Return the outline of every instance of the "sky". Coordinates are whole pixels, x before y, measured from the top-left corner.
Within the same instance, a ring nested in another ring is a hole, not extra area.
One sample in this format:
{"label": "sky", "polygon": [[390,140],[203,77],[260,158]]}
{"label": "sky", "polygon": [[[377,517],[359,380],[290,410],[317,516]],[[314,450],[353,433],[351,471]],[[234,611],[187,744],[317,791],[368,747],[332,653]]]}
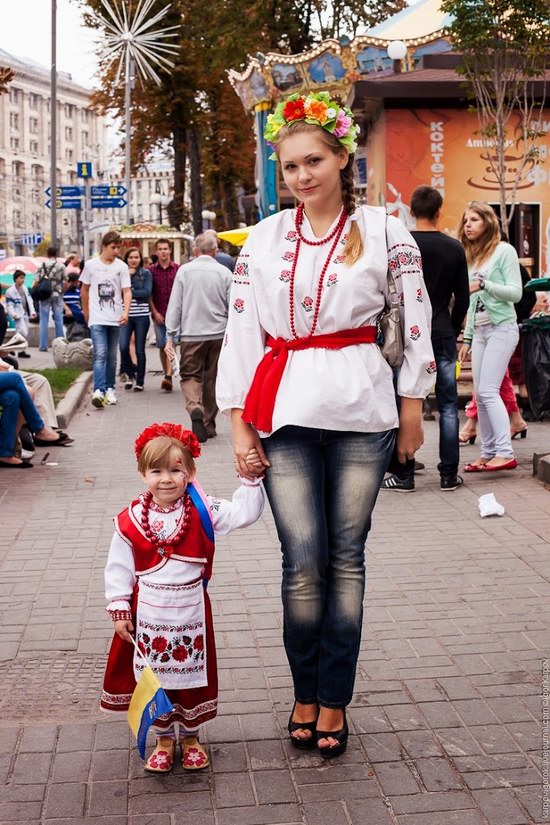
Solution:
{"label": "sky", "polygon": [[[0,0],[2,7],[2,21],[0,27],[0,48],[20,58],[28,58],[46,67],[50,67],[51,55],[51,0]],[[94,53],[94,40],[98,34],[84,27],[79,5],[72,0],[57,0],[57,66],[59,71],[69,72],[75,81],[90,88],[94,85],[94,75],[97,63]]]}

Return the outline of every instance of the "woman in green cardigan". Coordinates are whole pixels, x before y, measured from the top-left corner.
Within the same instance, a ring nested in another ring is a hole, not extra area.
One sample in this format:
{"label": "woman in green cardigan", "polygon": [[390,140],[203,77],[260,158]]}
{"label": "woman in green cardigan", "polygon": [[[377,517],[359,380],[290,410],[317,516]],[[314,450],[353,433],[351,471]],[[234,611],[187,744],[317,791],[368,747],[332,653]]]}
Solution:
{"label": "woman in green cardigan", "polygon": [[515,469],[517,465],[512,448],[508,413],[500,396],[500,387],[519,338],[519,334],[514,305],[522,296],[522,285],[517,253],[511,245],[500,240],[500,230],[497,217],[491,206],[485,202],[471,201],[464,212],[459,229],[459,239],[464,246],[468,263],[470,282],[470,299],[463,344],[458,359],[464,362],[471,348],[474,384],[478,407],[478,417],[481,434],[481,456],[464,468],[465,472],[498,471]]}

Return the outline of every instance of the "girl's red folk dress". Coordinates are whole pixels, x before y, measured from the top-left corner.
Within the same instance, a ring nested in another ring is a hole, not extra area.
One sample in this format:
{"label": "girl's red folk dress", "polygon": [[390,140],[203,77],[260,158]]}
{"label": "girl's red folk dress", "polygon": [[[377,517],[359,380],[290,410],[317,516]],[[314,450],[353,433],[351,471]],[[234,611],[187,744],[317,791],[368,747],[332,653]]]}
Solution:
{"label": "girl's red folk dress", "polygon": [[[121,538],[132,548],[137,579],[131,601],[132,617],[138,643],[174,705],[175,712],[155,720],[155,728],[170,727],[176,720],[191,728],[195,728],[216,716],[218,689],[215,642],[210,601],[204,585],[211,576],[215,544],[206,535],[196,508],[192,507],[188,529],[178,544],[160,553],[156,546],[147,539],[135,514],[136,500],[115,518],[115,528]],[[101,702],[102,710],[127,712],[139,673],[140,659],[134,655],[134,647],[115,634],[111,646],[105,674]],[[164,566],[170,557],[175,560],[197,563],[198,578],[184,585],[154,584],[142,578]],[[178,606],[183,606],[189,619],[179,620]],[[182,680],[191,686],[184,688],[170,688],[170,682],[181,684]]]}

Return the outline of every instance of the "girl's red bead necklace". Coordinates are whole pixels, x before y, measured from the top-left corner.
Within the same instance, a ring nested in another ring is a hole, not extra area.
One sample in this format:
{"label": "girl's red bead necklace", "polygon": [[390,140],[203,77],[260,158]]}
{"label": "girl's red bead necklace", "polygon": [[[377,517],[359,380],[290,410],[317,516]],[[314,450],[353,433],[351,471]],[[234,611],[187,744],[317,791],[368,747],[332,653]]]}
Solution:
{"label": "girl's red bead necklace", "polygon": [[141,519],[141,526],[147,538],[156,548],[158,553],[162,556],[171,553],[171,549],[179,543],[183,538],[188,528],[191,519],[192,501],[187,493],[184,495],[183,516],[178,530],[169,539],[160,539],[154,532],[151,527],[149,520],[149,513],[153,496],[149,490],[143,496]]}
{"label": "girl's red bead necklace", "polygon": [[292,266],[289,287],[289,309],[290,327],[293,338],[298,339],[295,327],[295,296],[294,283],[300,248],[302,242],[309,246],[321,246],[333,240],[330,250],[320,273],[312,321],[312,325],[307,337],[313,337],[317,326],[325,275],[341,236],[348,216],[344,208],[342,210],[336,225],[329,235],[320,240],[312,241],[304,237],[301,230],[303,220],[304,206],[301,202],[296,210],[295,227],[298,238],[296,245]]}

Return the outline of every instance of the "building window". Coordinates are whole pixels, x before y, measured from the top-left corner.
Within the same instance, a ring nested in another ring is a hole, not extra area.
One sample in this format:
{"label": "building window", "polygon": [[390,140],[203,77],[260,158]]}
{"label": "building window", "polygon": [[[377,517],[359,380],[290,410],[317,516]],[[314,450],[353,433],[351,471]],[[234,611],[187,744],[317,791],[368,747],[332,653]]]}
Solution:
{"label": "building window", "polygon": [[38,134],[39,128],[39,122],[37,118],[33,117],[32,116],[29,120],[29,130],[31,134]]}
{"label": "building window", "polygon": [[32,203],[36,204],[40,203],[41,195],[41,191],[38,189],[32,189],[31,196]]}
{"label": "building window", "polygon": [[65,153],[65,158],[67,163],[72,163],[73,161],[73,150],[69,149],[67,149]]}
{"label": "building window", "polygon": [[34,155],[37,155],[39,150],[38,141],[34,140],[31,140],[29,144],[30,153]]}
{"label": "building window", "polygon": [[64,109],[65,113],[65,117],[70,118],[72,118],[73,114],[73,108],[74,108],[72,104],[65,104]]}
{"label": "building window", "polygon": [[19,139],[17,138],[11,137],[10,140],[10,146],[11,150],[15,152],[19,151]]}
{"label": "building window", "polygon": [[68,142],[73,140],[73,129],[70,127],[65,127],[65,138]]}
{"label": "building window", "polygon": [[15,130],[19,130],[19,114],[17,113],[11,112],[10,115],[10,127]]}
{"label": "building window", "polygon": [[15,209],[12,214],[13,222],[14,226],[20,227],[21,225],[21,212],[19,209]]}
{"label": "building window", "polygon": [[83,123],[89,123],[89,112],[86,108],[81,111],[81,118]]}
{"label": "building window", "polygon": [[87,130],[82,132],[82,147],[86,146],[86,148],[89,144],[89,133]]}
{"label": "building window", "polygon": [[37,109],[38,108],[39,100],[39,95],[32,93],[30,94],[29,95],[29,108],[33,109]]}
{"label": "building window", "polygon": [[15,104],[19,103],[19,98],[20,90],[16,88],[11,87],[9,91],[9,98],[11,103]]}

